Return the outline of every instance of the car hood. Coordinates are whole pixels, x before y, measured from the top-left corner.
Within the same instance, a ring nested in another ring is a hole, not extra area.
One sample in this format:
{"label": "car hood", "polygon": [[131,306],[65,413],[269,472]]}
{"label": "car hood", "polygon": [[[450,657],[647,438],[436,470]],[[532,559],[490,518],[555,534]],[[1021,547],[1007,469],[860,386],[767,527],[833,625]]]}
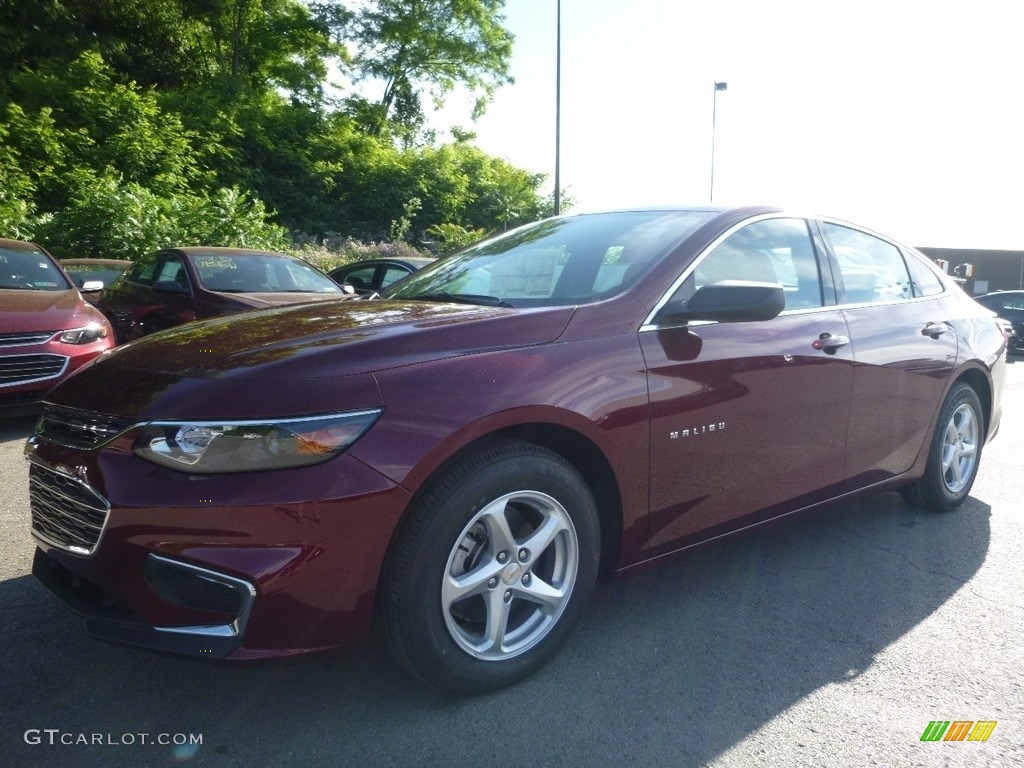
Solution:
{"label": "car hood", "polygon": [[[293,412],[322,412],[329,408],[373,407],[380,404],[373,372],[425,361],[550,342],[562,334],[575,308],[516,309],[421,302],[340,300],[246,313],[186,324],[119,347],[54,389],[46,399],[51,403],[100,412],[150,418],[250,417],[258,410],[263,415],[281,415]],[[339,402],[339,392],[345,392],[344,403]]]}
{"label": "car hood", "polygon": [[100,320],[98,313],[84,302],[76,290],[47,291],[42,290],[0,290],[0,327],[3,333],[23,333],[37,331],[50,331],[63,330]]}

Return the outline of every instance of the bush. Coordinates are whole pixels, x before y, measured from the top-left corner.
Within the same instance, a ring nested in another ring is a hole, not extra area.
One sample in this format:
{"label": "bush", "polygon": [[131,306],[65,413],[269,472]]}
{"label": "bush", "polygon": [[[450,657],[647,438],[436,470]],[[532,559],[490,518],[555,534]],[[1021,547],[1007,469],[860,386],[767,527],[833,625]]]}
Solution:
{"label": "bush", "polygon": [[261,202],[236,189],[220,189],[208,197],[186,194],[161,197],[134,182],[127,183],[108,176],[98,178],[90,171],[78,171],[68,181],[74,188],[70,206],[35,220],[36,237],[60,258],[79,257],[119,258],[132,260],[163,247],[186,245],[229,246],[281,250],[288,246],[284,228],[268,221],[269,215]]}

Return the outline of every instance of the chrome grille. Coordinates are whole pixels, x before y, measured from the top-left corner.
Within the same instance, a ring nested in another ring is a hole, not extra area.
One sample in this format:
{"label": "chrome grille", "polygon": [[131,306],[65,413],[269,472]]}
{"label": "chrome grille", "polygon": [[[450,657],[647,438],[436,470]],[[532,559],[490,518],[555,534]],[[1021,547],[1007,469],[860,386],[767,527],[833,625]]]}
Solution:
{"label": "chrome grille", "polygon": [[33,533],[41,540],[79,555],[91,555],[97,546],[109,512],[109,502],[85,484],[77,479],[32,462],[29,471],[29,489]]}
{"label": "chrome grille", "polygon": [[29,383],[59,377],[67,367],[69,358],[61,355],[47,354],[4,356],[0,357],[0,387]]}
{"label": "chrome grille", "polygon": [[44,331],[0,334],[0,347],[37,344],[45,342],[57,333],[56,329],[51,331]]}
{"label": "chrome grille", "polygon": [[47,406],[35,431],[36,436],[48,442],[79,449],[92,449],[104,445],[134,425],[133,421],[95,413]]}

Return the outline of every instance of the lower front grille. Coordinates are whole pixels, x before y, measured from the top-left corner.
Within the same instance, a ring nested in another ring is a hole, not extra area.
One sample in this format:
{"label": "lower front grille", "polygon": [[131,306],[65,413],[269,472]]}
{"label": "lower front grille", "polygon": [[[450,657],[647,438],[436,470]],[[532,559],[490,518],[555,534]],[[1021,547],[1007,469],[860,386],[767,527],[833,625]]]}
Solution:
{"label": "lower front grille", "polygon": [[29,470],[29,489],[33,534],[42,541],[79,555],[90,555],[95,551],[107,519],[110,507],[108,501],[82,481],[33,462]]}

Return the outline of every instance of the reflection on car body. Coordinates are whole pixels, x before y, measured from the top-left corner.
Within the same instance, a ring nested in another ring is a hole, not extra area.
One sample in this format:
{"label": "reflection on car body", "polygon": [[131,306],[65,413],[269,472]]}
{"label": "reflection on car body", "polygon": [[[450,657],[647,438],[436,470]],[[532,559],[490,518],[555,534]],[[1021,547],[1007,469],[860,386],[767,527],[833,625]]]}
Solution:
{"label": "reflection on car body", "polygon": [[[427,266],[369,300],[281,308],[182,327],[123,347],[55,390],[28,448],[37,578],[86,616],[93,636],[191,655],[244,661],[360,646],[376,620],[398,662],[431,685],[455,693],[489,691],[523,678],[553,656],[580,617],[596,579],[746,527],[856,493],[898,488],[911,503],[936,510],[954,509],[970,492],[985,444],[999,428],[1006,342],[994,319],[916,251],[846,222],[767,208],[705,208],[621,211],[550,219],[495,237]],[[116,379],[131,396],[116,395],[102,383]],[[42,492],[60,479],[55,500]]]}

